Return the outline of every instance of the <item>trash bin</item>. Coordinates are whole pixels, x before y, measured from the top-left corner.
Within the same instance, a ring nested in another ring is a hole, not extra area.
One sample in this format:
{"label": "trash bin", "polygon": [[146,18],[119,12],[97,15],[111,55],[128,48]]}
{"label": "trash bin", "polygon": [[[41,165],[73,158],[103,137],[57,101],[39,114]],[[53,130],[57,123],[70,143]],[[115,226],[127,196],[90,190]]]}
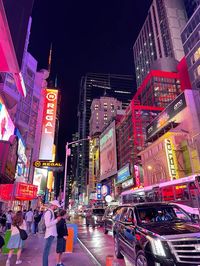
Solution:
{"label": "trash bin", "polygon": [[64,252],[68,253],[72,253],[73,252],[74,238],[74,231],[73,227],[68,227],[68,236],[66,238],[66,251]]}
{"label": "trash bin", "polygon": [[[4,237],[5,244],[2,249],[2,253],[4,254],[8,254],[9,250],[8,248],[7,250],[7,245],[11,235],[11,230],[7,230]],[[17,253],[17,249],[14,249],[14,253],[16,254]]]}

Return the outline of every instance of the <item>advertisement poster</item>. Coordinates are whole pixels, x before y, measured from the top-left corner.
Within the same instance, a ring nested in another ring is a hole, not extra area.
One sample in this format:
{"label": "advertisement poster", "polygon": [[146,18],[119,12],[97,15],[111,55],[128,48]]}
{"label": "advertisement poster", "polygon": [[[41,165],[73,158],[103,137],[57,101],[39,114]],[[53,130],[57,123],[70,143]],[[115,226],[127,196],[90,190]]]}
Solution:
{"label": "advertisement poster", "polygon": [[100,179],[102,180],[113,175],[117,173],[117,165],[116,146],[116,140],[115,125],[115,121],[110,124],[110,125],[102,134],[100,138]]}
{"label": "advertisement poster", "polygon": [[33,183],[33,185],[37,186],[38,188],[38,192],[37,190],[38,195],[44,195],[45,193],[46,188],[47,184],[48,170],[46,169],[35,168]]}
{"label": "advertisement poster", "polygon": [[5,106],[1,97],[0,98],[0,140],[3,140],[8,141],[10,137],[10,136],[14,134],[14,130],[15,128],[13,123]]}

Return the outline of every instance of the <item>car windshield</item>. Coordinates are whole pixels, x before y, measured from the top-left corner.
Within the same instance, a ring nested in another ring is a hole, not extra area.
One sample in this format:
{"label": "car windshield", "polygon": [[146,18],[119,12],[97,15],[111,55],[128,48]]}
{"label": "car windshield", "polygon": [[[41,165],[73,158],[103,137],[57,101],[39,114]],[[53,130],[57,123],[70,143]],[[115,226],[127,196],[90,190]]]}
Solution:
{"label": "car windshield", "polygon": [[93,209],[93,214],[96,215],[104,215],[105,209]]}
{"label": "car windshield", "polygon": [[156,206],[142,206],[137,208],[137,211],[140,223],[152,223],[171,222],[192,222],[192,220],[188,214],[183,210],[180,207],[172,205],[170,206],[160,205]]}

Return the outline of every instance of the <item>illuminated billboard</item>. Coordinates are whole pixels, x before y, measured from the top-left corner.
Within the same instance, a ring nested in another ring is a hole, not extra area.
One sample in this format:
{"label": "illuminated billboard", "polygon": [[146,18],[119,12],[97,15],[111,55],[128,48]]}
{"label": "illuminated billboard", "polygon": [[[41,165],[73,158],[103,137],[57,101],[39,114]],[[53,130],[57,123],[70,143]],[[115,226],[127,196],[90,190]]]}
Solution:
{"label": "illuminated billboard", "polygon": [[46,188],[47,186],[48,170],[49,169],[45,169],[35,168],[33,181],[33,185],[37,186],[38,188],[38,192],[37,190],[38,195],[44,195],[45,193]]}
{"label": "illuminated billboard", "polygon": [[115,122],[114,120],[102,134],[101,133],[100,140],[100,179],[102,180],[113,175],[117,173],[117,165],[116,146],[116,137],[115,126]]}
{"label": "illuminated billboard", "polygon": [[11,119],[4,103],[3,102],[2,98],[0,96],[0,140],[3,140],[8,141],[11,135],[12,136],[14,133],[14,131],[15,127]]}
{"label": "illuminated billboard", "polygon": [[52,89],[45,89],[44,92],[44,107],[43,111],[42,130],[39,158],[41,160],[50,160],[50,162],[53,158],[53,147],[54,143],[55,127],[56,118],[57,106],[58,90]]}

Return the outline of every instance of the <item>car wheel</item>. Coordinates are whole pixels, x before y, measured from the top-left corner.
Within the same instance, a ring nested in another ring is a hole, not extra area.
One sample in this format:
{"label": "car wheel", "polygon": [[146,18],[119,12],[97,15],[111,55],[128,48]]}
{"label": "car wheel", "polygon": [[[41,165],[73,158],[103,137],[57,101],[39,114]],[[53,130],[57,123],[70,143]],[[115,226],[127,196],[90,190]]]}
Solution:
{"label": "car wheel", "polygon": [[143,251],[141,249],[137,254],[136,259],[135,266],[148,266],[147,260]]}
{"label": "car wheel", "polygon": [[114,238],[114,242],[115,254],[117,258],[123,258],[123,255],[121,254],[119,242],[118,238],[115,234]]}

